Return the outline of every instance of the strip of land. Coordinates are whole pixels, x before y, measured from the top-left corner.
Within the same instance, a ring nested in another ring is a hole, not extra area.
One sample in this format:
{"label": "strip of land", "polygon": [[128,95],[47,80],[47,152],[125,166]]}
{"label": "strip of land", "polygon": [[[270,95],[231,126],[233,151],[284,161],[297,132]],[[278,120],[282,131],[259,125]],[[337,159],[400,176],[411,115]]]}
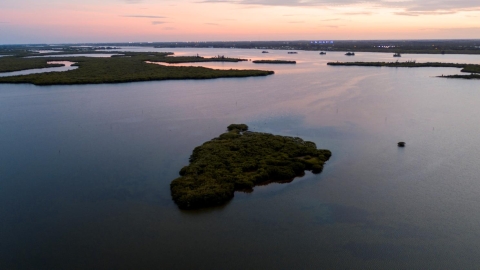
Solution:
{"label": "strip of land", "polygon": [[190,159],[190,165],[183,167],[180,171],[180,177],[172,181],[170,186],[172,198],[181,209],[190,209],[214,206],[224,204],[233,198],[235,191],[241,190],[252,191],[254,186],[274,182],[289,182],[298,176],[302,176],[305,170],[309,170],[315,173],[320,173],[323,169],[324,164],[330,157],[332,153],[328,150],[319,150],[313,142],[305,141],[297,137],[290,137],[254,132],[248,132],[248,126],[244,124],[233,124],[228,127],[228,131],[194,149]]}
{"label": "strip of land", "polygon": [[403,62],[398,61],[394,62],[328,62],[327,65],[334,66],[354,66],[377,67],[405,67],[409,68],[424,67],[447,67],[462,68],[461,72],[470,73],[473,74],[467,75],[443,75],[437,77],[450,78],[479,79],[480,75],[474,73],[480,73],[480,65],[472,64],[450,63],[433,62],[419,63],[415,61],[407,61]]}
{"label": "strip of land", "polygon": [[260,70],[238,70],[234,69],[226,70],[219,70],[201,67],[181,67],[156,65],[147,63],[148,62],[183,63],[194,62],[232,62],[244,61],[241,59],[221,57],[205,58],[199,56],[183,57],[172,57],[170,53],[125,53],[124,55],[105,58],[85,57],[49,57],[39,58],[5,57],[0,58],[0,72],[28,70],[28,69],[58,66],[46,64],[50,61],[67,61],[76,62],[75,66],[79,67],[78,69],[62,72],[52,72],[0,78],[0,83],[29,83],[37,85],[58,85],[81,84],[120,83],[131,82],[161,80],[208,79],[221,78],[264,76],[274,74],[274,71]]}
{"label": "strip of land", "polygon": [[296,64],[296,61],[282,60],[254,60],[253,63],[260,64]]}

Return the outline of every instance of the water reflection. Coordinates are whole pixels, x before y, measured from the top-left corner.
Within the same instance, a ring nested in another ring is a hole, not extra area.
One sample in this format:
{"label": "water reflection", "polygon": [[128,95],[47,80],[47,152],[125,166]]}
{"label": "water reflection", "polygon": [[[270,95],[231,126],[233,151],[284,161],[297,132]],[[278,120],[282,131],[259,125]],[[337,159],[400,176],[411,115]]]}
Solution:
{"label": "water reflection", "polygon": [[[296,66],[270,66],[277,73],[269,77],[129,83],[125,84],[57,86],[44,87],[2,84],[0,94],[0,169],[2,176],[0,183],[0,265],[7,269],[100,268],[237,269],[280,268],[371,269],[474,269],[480,262],[479,168],[476,163],[480,158],[479,98],[478,81],[450,80],[433,77],[459,71],[451,68],[422,68],[416,69],[349,67],[328,67],[325,62],[345,60],[343,53],[298,52],[297,56],[271,50],[267,57],[297,60]],[[289,183],[255,187],[252,193],[235,192],[235,198],[223,207],[191,212],[180,211],[171,200],[169,185],[184,165],[195,147],[221,134],[230,123],[247,123],[252,130],[304,138],[332,151],[333,155],[319,175],[308,174]],[[263,56],[259,50],[197,49],[167,49],[141,48],[137,50],[173,51],[178,55],[218,55],[251,59]],[[479,56],[437,55],[414,55],[415,59],[451,62],[480,62]],[[355,60],[391,60],[391,54],[356,53]],[[236,67],[258,67],[248,62],[230,64]],[[408,142],[404,150],[397,147],[397,141]]]}

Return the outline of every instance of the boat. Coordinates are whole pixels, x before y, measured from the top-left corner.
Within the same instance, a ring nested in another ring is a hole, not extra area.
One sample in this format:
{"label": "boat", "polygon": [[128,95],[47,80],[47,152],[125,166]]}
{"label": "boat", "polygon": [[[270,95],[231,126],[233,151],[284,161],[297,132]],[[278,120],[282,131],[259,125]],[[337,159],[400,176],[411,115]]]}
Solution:
{"label": "boat", "polygon": [[262,51],[262,53],[270,53],[267,51]]}
{"label": "boat", "polygon": [[348,52],[344,55],[349,56],[353,56],[356,54],[353,52]]}
{"label": "boat", "polygon": [[288,54],[297,54],[297,52],[288,52]]}
{"label": "boat", "polygon": [[323,52],[318,53],[321,55],[326,55],[328,53],[321,51]]}
{"label": "boat", "polygon": [[400,53],[396,53],[392,56],[395,57],[401,57],[401,54]]}

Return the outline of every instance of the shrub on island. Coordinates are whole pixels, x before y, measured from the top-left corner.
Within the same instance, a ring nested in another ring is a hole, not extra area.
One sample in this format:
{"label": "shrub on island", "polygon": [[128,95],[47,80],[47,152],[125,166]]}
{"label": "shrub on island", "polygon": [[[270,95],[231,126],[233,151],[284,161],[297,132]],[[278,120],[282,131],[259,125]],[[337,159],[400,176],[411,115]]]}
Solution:
{"label": "shrub on island", "polygon": [[194,149],[190,159],[190,165],[183,167],[180,171],[180,177],[172,181],[170,186],[172,198],[181,209],[193,209],[224,204],[234,196],[234,192],[240,190],[252,190],[254,186],[270,182],[289,181],[298,176],[303,176],[305,169],[319,174],[322,170],[324,164],[330,157],[332,153],[328,150],[319,150],[313,142],[305,141],[297,137],[288,137],[256,132],[247,132],[248,126],[244,124],[233,124],[228,127],[228,131]]}

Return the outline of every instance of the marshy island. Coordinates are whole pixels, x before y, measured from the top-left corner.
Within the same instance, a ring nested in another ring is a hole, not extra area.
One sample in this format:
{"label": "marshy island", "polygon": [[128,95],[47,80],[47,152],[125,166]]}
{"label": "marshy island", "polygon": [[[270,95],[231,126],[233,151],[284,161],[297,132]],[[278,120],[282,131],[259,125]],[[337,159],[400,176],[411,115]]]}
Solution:
{"label": "marshy island", "polygon": [[296,64],[296,61],[284,60],[254,60],[253,63],[260,64]]}
{"label": "marshy island", "polygon": [[233,198],[235,191],[252,191],[254,186],[266,184],[273,182],[290,182],[296,177],[304,175],[306,170],[311,171],[316,174],[321,172],[325,163],[331,156],[331,151],[317,149],[316,144],[297,137],[282,136],[248,131],[248,126],[244,124],[233,124],[228,127],[228,131],[194,149],[190,159],[190,164],[179,171],[180,177],[172,181],[170,185],[172,198],[181,209],[193,209],[224,204]]}
{"label": "marshy island", "polygon": [[[0,77],[0,83],[29,83],[37,85],[60,85],[83,84],[121,83],[130,82],[164,80],[207,79],[241,77],[264,76],[274,74],[274,71],[251,69],[247,70],[235,69],[221,70],[202,67],[192,67],[165,65],[161,65],[161,63],[173,64],[207,62],[234,62],[247,61],[246,59],[232,58],[221,56],[207,58],[199,56],[184,56],[176,57],[171,53],[133,52],[124,52],[120,55],[114,55],[110,57],[78,57],[70,56],[64,52],[60,57],[58,54],[44,55],[38,58],[29,58],[34,54],[20,54],[12,56],[0,57],[0,72],[10,72],[41,68],[58,67],[62,64],[48,64],[53,61],[65,61],[74,62],[77,69],[60,72],[50,72],[4,77]],[[87,52],[94,54],[99,52]]]}
{"label": "marshy island", "polygon": [[474,64],[449,63],[435,62],[417,63],[414,59],[413,61],[406,61],[402,62],[398,61],[392,62],[328,62],[327,65],[334,66],[354,66],[377,67],[404,67],[408,68],[427,67],[447,67],[462,68],[461,72],[472,73],[468,75],[446,75],[438,76],[436,77],[451,78],[474,79],[480,79],[480,65]]}

